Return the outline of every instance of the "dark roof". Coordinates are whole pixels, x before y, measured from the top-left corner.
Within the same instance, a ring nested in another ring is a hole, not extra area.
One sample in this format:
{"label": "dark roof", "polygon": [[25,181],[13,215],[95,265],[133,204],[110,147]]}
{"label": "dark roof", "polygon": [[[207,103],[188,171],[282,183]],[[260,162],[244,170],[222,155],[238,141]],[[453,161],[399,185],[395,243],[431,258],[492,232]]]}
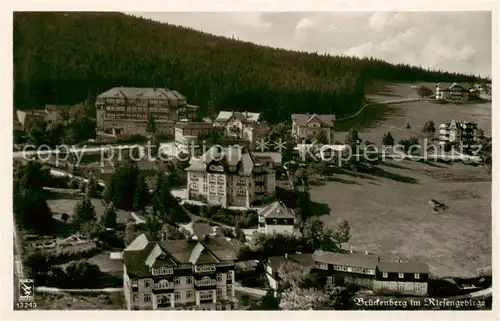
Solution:
{"label": "dark roof", "polygon": [[313,257],[314,261],[322,263],[363,268],[375,269],[377,265],[378,261],[378,257],[374,255],[370,254],[358,253],[352,253],[343,254],[345,253],[328,252],[320,250],[314,251]]}
{"label": "dark roof", "polygon": [[314,267],[315,263],[312,254],[308,253],[302,253],[298,254],[288,254],[287,257],[283,256],[275,256],[267,258],[266,264],[270,266],[274,273],[278,271],[282,264],[289,262],[301,265],[305,267],[309,267],[310,268]]}
{"label": "dark roof", "polygon": [[284,205],[282,202],[278,201],[275,202],[265,207],[259,214],[267,218],[295,218],[295,216],[292,210]]}
{"label": "dark roof", "polygon": [[213,123],[207,122],[186,122],[180,121],[182,122],[177,122],[175,126],[177,128],[181,128],[200,129],[208,129],[213,128]]}
{"label": "dark roof", "polygon": [[307,125],[311,120],[316,119],[317,119],[321,122],[326,126],[333,127],[334,122],[336,118],[335,115],[329,115],[307,114],[292,114],[291,118],[294,120],[298,127],[299,126],[307,126]]}
{"label": "dark roof", "polygon": [[148,241],[145,235],[139,235],[123,253],[124,263],[129,274],[134,274],[140,277],[145,277],[150,275],[149,268],[151,266],[165,265],[170,266],[178,264],[214,264],[223,261],[234,261],[237,257],[233,246],[224,237],[213,237],[203,241],[193,240],[169,240],[156,242]]}
{"label": "dark roof", "polygon": [[250,112],[241,112],[235,111],[237,112],[227,111],[220,111],[216,119],[216,121],[226,121],[233,117],[237,118],[238,119],[243,122],[256,122],[258,121],[260,117],[260,113]]}
{"label": "dark roof", "polygon": [[189,259],[189,263],[194,264],[215,264],[220,262],[217,258],[208,251],[205,246],[198,242],[191,252]]}
{"label": "dark roof", "polygon": [[246,261],[235,262],[235,267],[237,270],[254,269],[258,266],[258,261],[254,260],[250,260]]}
{"label": "dark roof", "polygon": [[421,262],[413,261],[405,261],[401,262],[397,261],[380,261],[378,264],[378,268],[381,272],[404,273],[418,273],[429,274],[429,268],[427,264]]}
{"label": "dark roof", "polygon": [[199,238],[201,239],[204,235],[208,235],[212,233],[213,233],[213,229],[208,223],[202,222],[194,222],[192,226],[194,234]]}
{"label": "dark roof", "polygon": [[[206,166],[216,160],[217,160],[221,163],[225,163],[229,166],[236,166],[240,164],[239,170],[240,170],[239,174],[248,176],[252,173],[255,159],[249,152],[238,147],[225,147],[221,149],[217,146],[212,146],[209,150],[198,159],[192,159],[189,167],[184,170],[189,171],[197,171],[202,172],[206,171]],[[268,157],[268,161],[273,162],[272,158]]]}
{"label": "dark roof", "polygon": [[470,86],[469,84],[453,83],[438,83],[438,87],[439,86],[441,91],[447,91],[455,88],[463,90],[468,92],[470,88]]}
{"label": "dark roof", "polygon": [[69,105],[46,105],[45,108],[46,110],[51,111],[55,111],[63,109],[68,109],[72,107]]}
{"label": "dark roof", "polygon": [[150,88],[128,87],[114,87],[105,92],[97,96],[100,98],[121,98],[134,99],[138,98],[155,99],[183,100],[187,99],[175,90],[171,90],[167,88]]}

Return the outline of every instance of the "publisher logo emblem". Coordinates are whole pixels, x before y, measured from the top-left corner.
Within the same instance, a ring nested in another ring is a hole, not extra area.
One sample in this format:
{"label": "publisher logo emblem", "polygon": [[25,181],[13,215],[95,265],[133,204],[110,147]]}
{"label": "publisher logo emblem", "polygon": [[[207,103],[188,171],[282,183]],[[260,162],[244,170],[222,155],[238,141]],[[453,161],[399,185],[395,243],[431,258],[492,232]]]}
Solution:
{"label": "publisher logo emblem", "polygon": [[19,301],[22,302],[33,302],[34,300],[34,289],[35,289],[34,285],[34,281],[30,279],[21,279],[19,282]]}

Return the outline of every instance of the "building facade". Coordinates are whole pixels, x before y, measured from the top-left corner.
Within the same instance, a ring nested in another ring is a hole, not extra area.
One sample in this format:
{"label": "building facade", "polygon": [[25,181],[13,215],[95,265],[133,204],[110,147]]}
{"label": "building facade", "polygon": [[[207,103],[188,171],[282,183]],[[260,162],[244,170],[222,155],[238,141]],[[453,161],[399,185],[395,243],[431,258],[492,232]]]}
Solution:
{"label": "building facade", "polygon": [[152,116],[155,120],[158,133],[174,136],[174,127],[176,122],[184,119],[193,120],[196,116],[198,106],[188,105],[185,97],[178,92],[167,88],[145,88],[115,87],[97,96],[96,101],[96,105],[97,129],[103,132],[115,135],[147,135],[146,131],[148,119]]}
{"label": "building facade", "polygon": [[292,120],[292,133],[296,139],[301,140],[311,139],[312,141],[317,136],[319,132],[323,132],[328,140],[328,144],[332,144],[334,141],[334,129],[335,115],[299,114],[292,114],[291,118]]}
{"label": "building facade", "polygon": [[478,140],[477,133],[478,126],[475,123],[462,121],[453,120],[449,123],[440,124],[439,129],[439,141],[442,146],[448,143],[453,144],[457,143],[465,145],[472,145],[476,144]]}
{"label": "building facade", "polygon": [[44,110],[38,110],[35,109],[31,110],[16,110],[17,121],[18,121],[20,125],[22,130],[26,130],[28,129],[33,125],[38,122],[42,122],[46,121],[46,117],[45,112]]}
{"label": "building facade", "polygon": [[275,177],[274,162],[271,157],[257,157],[247,150],[237,147],[218,148],[217,146],[213,146],[198,159],[193,159],[190,166],[186,169],[188,178],[187,187],[188,200],[200,201],[210,205],[249,207],[252,203],[266,199],[275,195]]}
{"label": "building facade", "polygon": [[375,254],[355,252],[341,253],[317,250],[312,254],[294,254],[283,257],[272,257],[267,260],[264,267],[270,285],[276,292],[279,288],[279,267],[286,262],[290,262],[301,265],[305,268],[309,269],[314,278],[325,285],[333,283],[337,286],[355,286],[372,290],[379,293],[426,296],[428,289],[428,278],[429,272],[427,264],[414,261],[410,261],[383,259]]}
{"label": "building facade", "polygon": [[70,117],[71,106],[67,105],[46,105],[45,108],[45,117],[48,124],[66,124],[68,121]]}
{"label": "building facade", "polygon": [[236,308],[237,304],[234,293],[234,263],[236,256],[232,245],[224,238],[219,237],[207,238],[202,241],[197,239],[161,241],[157,242],[149,241],[143,233],[135,239],[124,251],[123,255],[124,263],[124,291],[127,310],[231,310]]}
{"label": "building facade", "polygon": [[446,88],[442,88],[439,82],[436,86],[436,100],[442,100],[452,102],[460,103],[467,102],[469,98],[470,91],[466,89],[461,85],[457,83],[454,83],[450,86]]}
{"label": "building facade", "polygon": [[224,135],[230,139],[241,139],[249,142],[249,148],[253,150],[257,147],[258,142],[268,137],[271,129],[269,125],[261,120],[260,113],[248,112],[220,111],[214,122],[214,125],[224,129]]}
{"label": "building facade", "polygon": [[377,292],[384,293],[396,293],[423,296],[427,295],[427,286],[429,270],[427,264],[414,261],[404,261],[399,258],[396,260],[384,259],[379,256],[368,253],[353,252],[349,253],[336,253],[317,250],[313,255],[317,273],[326,278],[326,282],[332,281],[337,285],[353,285],[370,289]]}
{"label": "building facade", "polygon": [[213,131],[213,123],[207,122],[195,122],[181,121],[176,123],[175,128],[175,142],[178,149],[182,152],[188,154],[199,155],[202,148],[201,144],[204,144],[198,140],[199,135],[208,133]]}
{"label": "building facade", "polygon": [[298,229],[297,225],[296,216],[293,210],[287,207],[281,202],[277,201],[263,208],[259,215],[259,223],[258,232],[266,234],[279,234],[292,235],[298,233]]}
{"label": "building facade", "polygon": [[380,261],[377,266],[377,270],[375,279],[373,282],[373,290],[377,292],[407,294],[413,295],[426,296],[428,292],[428,269],[427,265],[417,262],[404,262],[400,260],[394,262]]}

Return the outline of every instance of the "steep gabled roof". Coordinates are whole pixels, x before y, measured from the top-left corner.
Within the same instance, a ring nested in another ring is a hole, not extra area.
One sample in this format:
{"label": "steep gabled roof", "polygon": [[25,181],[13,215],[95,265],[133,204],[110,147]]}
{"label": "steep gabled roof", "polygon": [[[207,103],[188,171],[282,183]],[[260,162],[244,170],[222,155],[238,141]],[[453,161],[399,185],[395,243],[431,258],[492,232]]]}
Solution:
{"label": "steep gabled roof", "polygon": [[151,99],[158,99],[181,100],[187,99],[181,94],[174,90],[173,91],[167,88],[150,88],[146,87],[142,88],[138,87],[114,87],[105,92],[97,96],[100,98],[115,98],[120,97],[130,99],[142,98]]}
{"label": "steep gabled roof", "polygon": [[321,123],[328,127],[333,127],[336,118],[335,115],[321,114],[292,114],[291,118],[299,127],[307,126],[308,123],[314,119],[318,119]]}
{"label": "steep gabled roof", "polygon": [[191,253],[189,258],[189,262],[192,264],[215,264],[221,262],[213,255],[200,243],[198,243],[193,249]]}
{"label": "steep gabled roof", "polygon": [[145,264],[149,266],[149,267],[162,266],[169,265],[167,266],[175,265],[175,262],[167,256],[163,249],[161,248],[159,244],[155,244],[155,246],[153,247],[145,261]]}
{"label": "steep gabled roof", "polygon": [[125,251],[138,251],[142,250],[148,245],[149,241],[146,236],[145,234],[141,234],[132,241],[124,250]]}
{"label": "steep gabled roof", "polygon": [[221,122],[225,122],[234,117],[243,122],[256,122],[258,121],[260,117],[260,113],[250,112],[245,112],[247,111],[242,112],[222,111],[217,115],[216,121]]}
{"label": "steep gabled roof", "polygon": [[259,214],[267,218],[290,218],[294,219],[296,217],[295,216],[292,210],[285,206],[282,202],[278,201],[277,201],[273,203],[264,208]]}
{"label": "steep gabled roof", "polygon": [[425,274],[429,273],[429,268],[427,264],[421,262],[413,261],[400,262],[398,261],[380,261],[378,264],[378,268],[381,272],[396,273],[420,273]]}

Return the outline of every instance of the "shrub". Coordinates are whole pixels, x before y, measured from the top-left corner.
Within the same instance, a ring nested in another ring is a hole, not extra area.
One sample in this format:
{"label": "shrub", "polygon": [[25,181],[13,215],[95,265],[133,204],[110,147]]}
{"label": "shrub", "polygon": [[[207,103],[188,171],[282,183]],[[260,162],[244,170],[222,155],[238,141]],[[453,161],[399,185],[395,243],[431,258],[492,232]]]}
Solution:
{"label": "shrub", "polygon": [[258,223],[258,213],[254,210],[241,211],[235,210],[231,210],[223,208],[219,206],[214,206],[210,207],[206,206],[199,206],[191,204],[184,204],[185,208],[190,212],[194,214],[214,221],[222,224],[236,227],[237,225],[241,228],[250,228],[256,226]]}
{"label": "shrub", "polygon": [[71,287],[80,288],[99,288],[102,282],[101,277],[101,273],[100,269],[97,265],[86,262],[81,261],[72,263],[66,268],[66,272],[68,280],[67,284]]}

